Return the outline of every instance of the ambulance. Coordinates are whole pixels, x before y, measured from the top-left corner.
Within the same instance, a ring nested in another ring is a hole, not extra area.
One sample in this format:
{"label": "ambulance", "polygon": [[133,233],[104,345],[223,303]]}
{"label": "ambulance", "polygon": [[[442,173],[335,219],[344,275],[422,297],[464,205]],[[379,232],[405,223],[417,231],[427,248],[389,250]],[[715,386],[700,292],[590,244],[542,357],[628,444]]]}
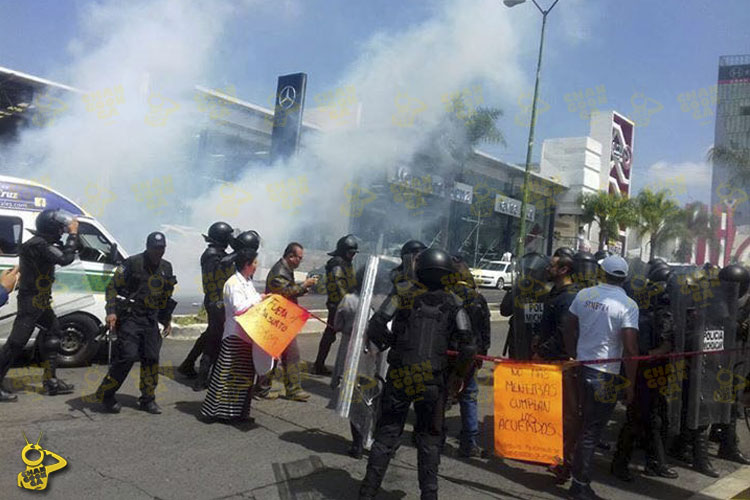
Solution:
{"label": "ambulance", "polygon": [[[79,236],[82,246],[79,256],[70,266],[58,267],[55,272],[56,280],[52,288],[52,307],[60,320],[62,351],[58,358],[60,367],[82,366],[92,361],[100,347],[99,338],[105,324],[105,291],[117,265],[129,256],[100,222],[67,197],[45,186],[29,180],[0,175],[0,270],[11,268],[19,263],[18,252],[21,244],[33,236],[29,230],[34,230],[36,217],[43,209],[63,209],[79,219]],[[0,308],[0,344],[4,344],[10,334],[17,310],[16,292],[14,291],[6,304]],[[35,356],[43,356],[36,343],[38,329],[27,346],[32,348]]]}

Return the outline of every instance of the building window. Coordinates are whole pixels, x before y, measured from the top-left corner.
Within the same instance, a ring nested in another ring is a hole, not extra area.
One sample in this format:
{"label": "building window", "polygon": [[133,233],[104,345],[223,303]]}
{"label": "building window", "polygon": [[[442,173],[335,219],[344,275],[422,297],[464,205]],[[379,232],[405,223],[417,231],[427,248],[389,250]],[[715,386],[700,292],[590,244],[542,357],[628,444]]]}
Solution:
{"label": "building window", "polygon": [[8,256],[13,256],[18,255],[18,251],[20,246],[23,226],[22,220],[17,217],[0,216],[0,254]]}

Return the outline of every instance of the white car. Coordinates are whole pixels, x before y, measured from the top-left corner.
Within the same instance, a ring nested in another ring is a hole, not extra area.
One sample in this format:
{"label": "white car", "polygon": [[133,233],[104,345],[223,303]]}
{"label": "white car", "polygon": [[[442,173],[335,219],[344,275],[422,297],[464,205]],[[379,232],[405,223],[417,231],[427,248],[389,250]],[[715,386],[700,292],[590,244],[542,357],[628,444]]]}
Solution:
{"label": "white car", "polygon": [[491,261],[482,267],[477,269],[472,269],[472,274],[477,285],[483,287],[495,287],[499,289],[509,288],[512,283],[512,263],[507,261]]}

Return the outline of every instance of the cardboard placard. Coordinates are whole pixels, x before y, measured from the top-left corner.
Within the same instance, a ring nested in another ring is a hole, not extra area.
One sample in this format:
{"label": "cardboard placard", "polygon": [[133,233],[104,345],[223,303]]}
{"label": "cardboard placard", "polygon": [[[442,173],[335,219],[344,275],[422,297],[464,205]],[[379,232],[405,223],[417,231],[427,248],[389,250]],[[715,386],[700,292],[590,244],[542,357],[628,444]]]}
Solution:
{"label": "cardboard placard", "polygon": [[309,312],[280,295],[273,294],[241,315],[236,317],[237,322],[253,342],[274,358],[278,358],[303,327],[310,315]]}
{"label": "cardboard placard", "polygon": [[551,464],[559,463],[563,454],[562,397],[562,365],[518,363],[501,363],[496,366],[494,373],[494,426],[495,451],[501,457]]}

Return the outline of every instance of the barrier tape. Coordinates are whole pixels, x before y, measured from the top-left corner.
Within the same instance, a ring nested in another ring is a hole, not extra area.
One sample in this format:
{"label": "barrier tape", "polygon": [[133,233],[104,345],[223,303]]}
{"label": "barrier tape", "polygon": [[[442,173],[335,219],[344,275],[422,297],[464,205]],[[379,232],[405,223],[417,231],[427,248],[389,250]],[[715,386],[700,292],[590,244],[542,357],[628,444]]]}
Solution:
{"label": "barrier tape", "polygon": [[[520,360],[475,354],[474,359],[502,364],[502,363],[525,364],[552,364],[575,365],[589,365],[602,364],[627,361],[640,361],[670,358],[684,358],[702,355],[725,354],[735,352],[739,352],[748,351],[747,347],[714,351],[692,351],[676,353],[670,353],[655,355],[642,355],[629,357],[611,358],[595,360],[577,360],[573,359],[567,360]],[[450,350],[445,352],[450,356],[458,356],[459,352]]]}

